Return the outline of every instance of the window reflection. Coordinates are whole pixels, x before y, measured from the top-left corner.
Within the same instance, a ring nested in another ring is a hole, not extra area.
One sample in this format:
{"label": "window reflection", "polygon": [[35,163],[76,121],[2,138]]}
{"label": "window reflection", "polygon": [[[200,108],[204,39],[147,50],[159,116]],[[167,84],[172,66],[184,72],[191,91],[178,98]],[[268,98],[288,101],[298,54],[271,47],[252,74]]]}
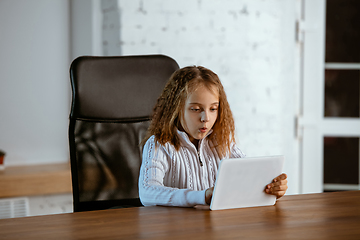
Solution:
{"label": "window reflection", "polygon": [[324,183],[335,184],[359,184],[359,138],[351,137],[324,137]]}
{"label": "window reflection", "polygon": [[360,62],[360,0],[327,0],[326,5],[326,62]]}
{"label": "window reflection", "polygon": [[325,117],[359,117],[359,90],[360,70],[325,70]]}

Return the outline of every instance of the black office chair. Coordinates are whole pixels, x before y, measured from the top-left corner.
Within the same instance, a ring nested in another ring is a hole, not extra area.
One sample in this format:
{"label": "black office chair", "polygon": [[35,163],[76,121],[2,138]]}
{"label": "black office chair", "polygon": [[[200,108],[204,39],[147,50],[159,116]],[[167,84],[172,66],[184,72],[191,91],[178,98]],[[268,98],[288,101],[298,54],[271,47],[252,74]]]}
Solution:
{"label": "black office chair", "polygon": [[69,128],[69,138],[71,166],[74,208],[74,212],[105,209],[116,207],[141,206],[138,194],[138,179],[141,162],[141,150],[140,143],[149,125],[151,113],[158,97],[172,73],[180,67],[172,58],[162,55],[147,55],[145,56],[94,57],[85,56],[75,59],[72,63],[70,69],[70,75],[72,87],[72,101]]}

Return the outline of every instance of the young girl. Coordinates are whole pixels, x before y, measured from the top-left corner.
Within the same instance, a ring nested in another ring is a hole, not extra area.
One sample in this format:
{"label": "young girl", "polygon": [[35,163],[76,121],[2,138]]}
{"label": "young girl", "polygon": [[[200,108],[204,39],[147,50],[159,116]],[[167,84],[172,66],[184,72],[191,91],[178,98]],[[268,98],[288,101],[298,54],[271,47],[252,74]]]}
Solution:
{"label": "young girl", "polygon": [[[197,205],[210,204],[218,167],[221,160],[225,158],[240,158],[246,156],[235,144],[235,130],[233,117],[222,85],[217,75],[210,70],[203,67],[190,66],[177,70],[170,78],[155,106],[152,121],[144,140],[143,157],[139,180],[139,194],[141,202],[145,206],[157,205],[191,207]],[[264,188],[266,193],[273,194],[279,198],[283,196],[287,189],[287,176],[282,174]]]}

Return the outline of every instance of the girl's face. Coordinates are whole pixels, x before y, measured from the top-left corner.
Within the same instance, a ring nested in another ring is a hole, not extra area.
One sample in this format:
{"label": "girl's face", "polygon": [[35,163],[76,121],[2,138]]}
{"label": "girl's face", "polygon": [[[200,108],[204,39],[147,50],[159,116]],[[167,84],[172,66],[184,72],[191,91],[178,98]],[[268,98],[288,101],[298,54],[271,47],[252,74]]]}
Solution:
{"label": "girl's face", "polygon": [[205,137],[207,133],[211,130],[216,121],[218,114],[219,103],[219,99],[216,88],[212,86],[212,92],[206,87],[202,85],[197,88],[193,93],[189,95],[185,103],[183,114],[183,117],[180,122],[182,127],[188,135],[191,142],[197,146],[198,140],[199,140]]}

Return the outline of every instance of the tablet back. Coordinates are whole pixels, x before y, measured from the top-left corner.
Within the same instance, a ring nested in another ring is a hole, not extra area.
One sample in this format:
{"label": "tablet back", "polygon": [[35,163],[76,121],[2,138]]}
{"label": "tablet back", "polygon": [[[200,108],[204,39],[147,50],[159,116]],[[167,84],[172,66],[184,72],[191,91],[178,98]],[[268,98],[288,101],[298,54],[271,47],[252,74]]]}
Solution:
{"label": "tablet back", "polygon": [[276,196],[267,194],[264,191],[267,184],[272,182],[273,179],[282,173],[282,171],[284,160],[284,156],[271,156],[267,157],[259,157],[228,159],[223,159],[220,163],[213,193],[210,209],[213,210],[250,207],[261,206],[274,205],[276,201]]}

